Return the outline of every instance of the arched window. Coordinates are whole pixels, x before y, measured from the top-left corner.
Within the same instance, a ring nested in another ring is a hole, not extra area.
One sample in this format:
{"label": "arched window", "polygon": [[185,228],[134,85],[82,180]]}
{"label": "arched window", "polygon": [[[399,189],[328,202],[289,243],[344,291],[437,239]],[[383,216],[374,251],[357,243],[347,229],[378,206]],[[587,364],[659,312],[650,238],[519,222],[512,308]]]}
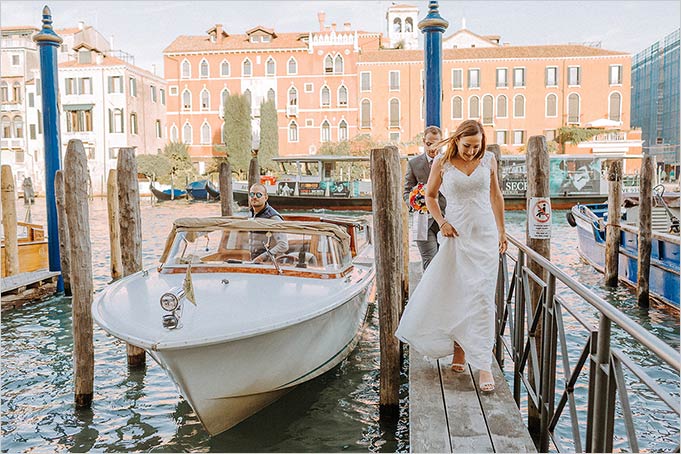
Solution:
{"label": "arched window", "polygon": [[178,129],[176,125],[174,123],[171,127],[170,132],[170,138],[171,142],[178,142]]}
{"label": "arched window", "polygon": [[348,126],[346,121],[345,120],[341,120],[339,124],[338,139],[340,141],[344,141],[348,140]]}
{"label": "arched window", "polygon": [[230,65],[228,61],[224,60],[221,64],[221,66],[220,73],[222,77],[228,77],[230,74]]}
{"label": "arched window", "polygon": [[402,23],[400,18],[398,17],[393,20],[393,31],[396,32],[401,33],[402,31]]}
{"label": "arched window", "polygon": [[249,108],[252,108],[252,95],[250,90],[248,89],[246,89],[243,94],[247,101]]}
{"label": "arched window", "polygon": [[138,133],[138,123],[137,114],[135,113],[131,113],[130,116],[130,134],[137,135]]}
{"label": "arched window", "polygon": [[200,77],[203,78],[208,78],[209,76],[209,65],[207,61],[208,60],[203,59],[200,64]]}
{"label": "arched window", "polygon": [[21,117],[17,115],[13,117],[12,123],[13,137],[16,138],[23,138],[23,121]]}
{"label": "arched window", "polygon": [[400,101],[396,98],[392,98],[389,102],[389,127],[393,128],[400,126]]}
{"label": "arched window", "polygon": [[276,95],[274,89],[270,88],[267,93],[267,100],[270,101],[275,102],[275,106],[276,104]]}
{"label": "arched window", "polygon": [[3,116],[1,120],[0,121],[0,125],[2,136],[2,138],[7,139],[11,138],[11,122],[9,116]]}
{"label": "arched window", "polygon": [[274,76],[275,74],[275,62],[274,60],[271,56],[266,62],[266,75],[269,76]]}
{"label": "arched window", "polygon": [[573,93],[568,96],[568,123],[579,124],[580,122],[580,98],[577,93]]}
{"label": "arched window", "polygon": [[210,95],[209,91],[205,88],[201,91],[200,97],[201,101],[201,110],[210,110]]}
{"label": "arched window", "polygon": [[330,97],[330,90],[326,85],[321,88],[321,106],[324,107],[329,107],[331,102]]}
{"label": "arched window", "polygon": [[331,140],[331,136],[330,125],[328,121],[324,120],[321,125],[321,142],[328,142]]}
{"label": "arched window", "polygon": [[14,82],[13,87],[13,101],[16,103],[20,103],[22,100],[22,88],[20,83],[18,82]]}
{"label": "arched window", "polygon": [[456,96],[452,98],[452,119],[463,119],[463,101],[462,97],[458,96]]}
{"label": "arched window", "polygon": [[201,127],[201,144],[211,144],[211,128],[207,121],[204,121],[204,122]]}
{"label": "arched window", "polygon": [[190,144],[192,143],[192,135],[193,133],[191,124],[187,121],[183,127],[182,136],[183,143]]}
{"label": "arched window", "polygon": [[621,102],[622,98],[619,92],[612,92],[609,97],[609,119],[613,121],[621,121]]}
{"label": "arched window", "polygon": [[545,105],[545,117],[557,117],[557,96],[554,94],[548,94],[546,98]]}
{"label": "arched window", "polygon": [[191,65],[189,61],[185,59],[182,63],[181,72],[181,78],[186,79],[191,78]]}
{"label": "arched window", "polygon": [[227,88],[223,88],[223,89],[221,92],[221,110],[224,110],[225,105],[226,107],[228,97],[230,96],[230,93],[228,89]]}
{"label": "arched window", "polygon": [[123,133],[124,131],[124,121],[123,110],[121,109],[114,109],[113,114],[113,132],[116,133]]}
{"label": "arched window", "polygon": [[341,106],[347,106],[348,104],[348,92],[347,88],[343,85],[341,85],[338,90],[338,105]]}
{"label": "arched window", "polygon": [[324,61],[324,72],[327,73],[333,73],[333,59],[331,55],[327,55]]}
{"label": "arched window", "polygon": [[404,32],[412,32],[413,30],[413,21],[411,17],[409,17],[405,19],[404,26]]}
{"label": "arched window", "polygon": [[289,125],[288,132],[288,138],[289,142],[298,142],[298,127],[296,122],[295,121],[291,121]]}
{"label": "arched window", "polygon": [[288,60],[287,69],[287,73],[290,75],[297,74],[297,61],[292,57]]}
{"label": "arched window", "polygon": [[514,117],[516,118],[520,118],[525,117],[525,97],[522,95],[516,95],[514,98]]}
{"label": "arched window", "polygon": [[7,82],[5,81],[0,81],[0,102],[8,102],[9,100],[9,87]]}
{"label": "arched window", "polygon": [[482,99],[482,123],[485,125],[489,125],[493,124],[493,116],[494,98],[490,95],[484,95]]}
{"label": "arched window", "polygon": [[242,76],[247,77],[253,76],[252,75],[252,65],[251,60],[247,58],[243,61],[242,66]]}
{"label": "arched window", "polygon": [[293,106],[297,106],[297,91],[295,87],[291,87],[288,92],[288,105]]}
{"label": "arched window", "polygon": [[480,117],[480,113],[479,98],[476,96],[471,96],[469,99],[469,118],[474,119],[479,119]]}
{"label": "arched window", "polygon": [[339,54],[335,57],[334,66],[334,72],[337,74],[342,74],[344,70],[344,66],[343,57]]}
{"label": "arched window", "polygon": [[508,114],[507,110],[508,108],[508,100],[506,96],[504,95],[499,95],[497,99],[497,108],[496,110],[498,119],[499,118],[507,118]]}
{"label": "arched window", "polygon": [[188,89],[184,89],[182,95],[182,109],[185,110],[191,110],[192,106],[192,98],[191,93]]}
{"label": "arched window", "polygon": [[371,101],[367,99],[363,99],[360,104],[360,128],[371,128]]}

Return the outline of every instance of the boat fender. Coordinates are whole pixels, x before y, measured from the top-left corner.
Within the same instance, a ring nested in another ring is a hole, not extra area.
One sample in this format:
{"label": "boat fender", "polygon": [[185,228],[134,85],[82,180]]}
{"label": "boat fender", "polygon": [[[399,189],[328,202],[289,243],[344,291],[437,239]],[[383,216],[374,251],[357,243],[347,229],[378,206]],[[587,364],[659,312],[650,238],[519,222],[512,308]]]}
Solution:
{"label": "boat fender", "polygon": [[572,227],[576,227],[577,225],[576,221],[572,212],[570,211],[566,213],[566,217],[568,224]]}

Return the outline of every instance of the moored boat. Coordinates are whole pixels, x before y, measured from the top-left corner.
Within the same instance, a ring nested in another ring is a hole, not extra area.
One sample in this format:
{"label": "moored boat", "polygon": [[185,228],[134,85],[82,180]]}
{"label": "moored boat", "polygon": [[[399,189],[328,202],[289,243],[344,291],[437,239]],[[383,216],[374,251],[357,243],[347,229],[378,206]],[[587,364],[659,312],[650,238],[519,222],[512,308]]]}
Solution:
{"label": "moored boat", "polygon": [[214,200],[209,192],[207,188],[210,187],[214,191],[218,191],[212,184],[209,180],[199,180],[190,183],[187,185],[186,190],[190,197],[194,200],[199,200],[203,201],[208,200]]}
{"label": "moored boat", "polygon": [[[657,196],[658,204],[653,210],[653,223],[649,289],[652,298],[678,309],[679,305],[680,269],[679,265],[681,240],[677,229],[678,225],[679,208],[666,206]],[[577,204],[567,214],[569,223],[578,230],[578,251],[581,258],[600,272],[605,272],[605,248],[608,208],[607,204]],[[619,264],[618,263],[619,280],[631,286],[636,286],[638,278],[638,208],[631,205],[631,198],[626,200],[620,225]]]}
{"label": "moored boat", "polygon": [[[35,271],[48,268],[48,242],[45,236],[44,230],[41,225],[23,222],[17,222],[17,232],[18,236],[17,241],[18,247],[19,273]],[[3,263],[1,277],[7,277],[7,271],[4,266],[5,260],[5,242],[3,237],[1,244],[0,253],[0,263]]]}
{"label": "moored boat", "polygon": [[145,349],[167,371],[206,429],[212,436],[228,429],[272,402],[295,386],[319,376],[339,364],[356,346],[366,318],[369,297],[375,276],[367,221],[341,217],[325,218],[300,216],[288,221],[258,220],[233,217],[211,218],[185,218],[176,220],[157,269],[136,273],[109,286],[98,295],[93,305],[93,317],[100,326],[114,336]]}
{"label": "moored boat", "polygon": [[172,189],[161,190],[156,188],[152,185],[150,185],[150,190],[159,202],[167,201],[172,200],[185,199],[187,196],[187,192],[179,189]]}

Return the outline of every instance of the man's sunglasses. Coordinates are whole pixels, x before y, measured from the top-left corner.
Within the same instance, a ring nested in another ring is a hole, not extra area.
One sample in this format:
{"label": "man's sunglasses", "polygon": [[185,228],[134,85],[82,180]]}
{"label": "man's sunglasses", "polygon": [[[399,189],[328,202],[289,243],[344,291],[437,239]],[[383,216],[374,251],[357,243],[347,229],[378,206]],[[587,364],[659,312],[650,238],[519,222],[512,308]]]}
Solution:
{"label": "man's sunglasses", "polygon": [[261,198],[265,195],[263,193],[259,192],[249,192],[249,197],[252,198]]}

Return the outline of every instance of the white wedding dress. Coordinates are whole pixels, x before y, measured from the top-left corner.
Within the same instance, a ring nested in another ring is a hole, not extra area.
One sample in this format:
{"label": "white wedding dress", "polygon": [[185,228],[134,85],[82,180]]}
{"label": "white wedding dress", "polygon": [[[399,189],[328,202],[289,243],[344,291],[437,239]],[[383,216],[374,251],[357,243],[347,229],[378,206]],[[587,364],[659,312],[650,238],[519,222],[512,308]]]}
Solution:
{"label": "white wedding dress", "polygon": [[490,371],[493,357],[492,353],[495,329],[495,294],[498,269],[498,233],[490,201],[490,184],[493,153],[486,151],[479,164],[472,173],[468,176],[448,162],[443,165],[442,184],[440,190],[447,199],[446,219],[459,233],[459,237],[444,237],[439,233],[440,248],[410,298],[395,334],[400,340],[409,344],[413,352],[435,359],[451,355],[455,341],[465,350],[467,362],[476,369]]}

